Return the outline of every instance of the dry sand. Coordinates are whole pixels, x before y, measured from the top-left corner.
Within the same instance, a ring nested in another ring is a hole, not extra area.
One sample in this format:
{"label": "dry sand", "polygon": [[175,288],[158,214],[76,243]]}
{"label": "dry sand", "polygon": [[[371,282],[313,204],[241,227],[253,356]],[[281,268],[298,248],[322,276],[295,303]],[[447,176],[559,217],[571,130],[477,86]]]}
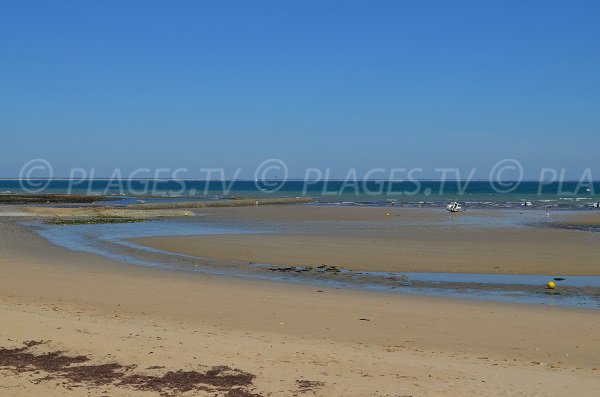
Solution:
{"label": "dry sand", "polygon": [[[548,228],[491,228],[477,225],[477,219],[489,216],[492,211],[471,212],[467,214],[449,215],[440,210],[291,206],[278,208],[242,209],[227,209],[206,211],[212,218],[280,222],[293,232],[270,234],[250,234],[176,237],[155,237],[135,239],[136,243],[164,250],[201,257],[244,261],[277,265],[316,266],[324,264],[360,271],[480,273],[571,275],[600,275],[600,246],[597,234],[583,231]],[[449,221],[449,217],[470,217],[474,224]],[[593,213],[584,218],[578,214],[575,220],[592,222],[597,214]],[[519,217],[519,213],[504,213],[496,211],[498,217]],[[570,220],[568,216],[561,216],[559,220]]]}
{"label": "dry sand", "polygon": [[[223,364],[257,376],[245,390],[259,395],[376,396],[591,396],[600,389],[600,317],[597,311],[393,295],[244,280],[137,267],[115,263],[91,255],[71,252],[53,246],[7,219],[0,219],[0,348],[20,347],[27,340],[45,340],[44,344],[30,348],[34,352],[57,351],[89,356],[95,364],[116,363],[137,365],[130,371],[159,376],[171,370],[202,371]],[[76,385],[59,377],[45,381],[46,371],[16,373],[7,369],[1,371],[0,395],[21,396],[41,395],[92,396],[158,395],[126,387]],[[301,390],[306,380],[314,382],[312,391]],[[210,392],[188,393],[183,395],[214,395]],[[236,214],[223,211],[223,217]]]}

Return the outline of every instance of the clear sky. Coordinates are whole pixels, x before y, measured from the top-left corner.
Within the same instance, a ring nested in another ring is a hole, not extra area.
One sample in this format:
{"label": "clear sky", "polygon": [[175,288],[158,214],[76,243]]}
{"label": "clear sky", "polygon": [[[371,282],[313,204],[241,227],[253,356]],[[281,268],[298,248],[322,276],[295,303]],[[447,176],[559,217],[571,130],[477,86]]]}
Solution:
{"label": "clear sky", "polygon": [[372,167],[423,167],[427,178],[434,167],[490,168],[496,161],[512,156],[525,164],[527,176],[535,177],[540,167],[563,167],[576,178],[584,168],[593,168],[600,180],[600,2],[594,1],[182,1],[0,1],[0,176],[16,176],[26,160],[43,157],[53,163],[56,173],[66,175],[70,167],[95,168],[98,175],[109,175],[115,166],[127,171],[138,167],[243,168],[247,177],[261,161],[277,157],[287,162],[292,176],[301,177],[305,167],[331,168],[340,177],[352,166],[362,171]]}

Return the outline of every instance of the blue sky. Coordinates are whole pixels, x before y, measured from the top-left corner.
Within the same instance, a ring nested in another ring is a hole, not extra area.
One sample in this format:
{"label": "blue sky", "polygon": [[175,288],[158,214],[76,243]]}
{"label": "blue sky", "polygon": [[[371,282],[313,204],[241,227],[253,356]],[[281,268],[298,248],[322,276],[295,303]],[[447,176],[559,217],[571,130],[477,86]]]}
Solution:
{"label": "blue sky", "polygon": [[57,174],[66,176],[70,167],[95,168],[97,175],[109,176],[115,166],[127,172],[139,167],[160,168],[242,167],[244,176],[250,176],[256,165],[271,157],[286,161],[293,177],[302,176],[306,167],[329,168],[341,178],[349,168],[423,167],[423,177],[433,177],[433,168],[452,167],[489,169],[496,161],[509,157],[521,160],[530,179],[537,176],[541,167],[566,168],[569,176],[578,177],[584,168],[592,168],[600,180],[600,3],[595,1],[467,1],[308,1],[210,2],[96,1],[4,1],[0,3],[0,176],[16,176],[25,161],[43,157],[52,163]]}

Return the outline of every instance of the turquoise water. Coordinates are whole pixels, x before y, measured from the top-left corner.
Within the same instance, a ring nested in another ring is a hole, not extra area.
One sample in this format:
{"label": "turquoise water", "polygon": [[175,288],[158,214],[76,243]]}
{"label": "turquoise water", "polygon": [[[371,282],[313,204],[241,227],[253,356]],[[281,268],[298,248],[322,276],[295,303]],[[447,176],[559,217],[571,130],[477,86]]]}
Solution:
{"label": "turquoise water", "polygon": [[[150,197],[150,200],[163,200],[168,196],[171,200],[208,199],[218,199],[236,197],[311,197],[323,203],[343,205],[440,206],[450,201],[458,200],[468,207],[499,208],[508,208],[520,206],[524,201],[531,201],[536,208],[591,208],[594,203],[600,201],[600,182],[588,183],[568,182],[547,184],[531,181],[511,182],[504,186],[484,181],[457,182],[453,181],[416,181],[412,182],[366,181],[349,182],[339,181],[323,181],[319,182],[303,181],[190,181],[146,180],[115,181],[101,180],[77,181],[57,180],[43,182],[46,186],[40,193],[106,194],[133,197]],[[0,180],[0,193],[4,192],[23,193],[23,185],[17,180]]]}

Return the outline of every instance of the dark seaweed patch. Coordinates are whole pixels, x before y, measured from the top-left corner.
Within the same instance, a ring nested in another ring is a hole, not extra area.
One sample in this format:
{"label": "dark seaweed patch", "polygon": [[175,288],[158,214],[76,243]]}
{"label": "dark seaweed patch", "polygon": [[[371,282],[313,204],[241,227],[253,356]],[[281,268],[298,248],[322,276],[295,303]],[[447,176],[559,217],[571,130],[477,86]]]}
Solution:
{"label": "dark seaweed patch", "polygon": [[297,385],[300,392],[304,393],[309,392],[313,392],[323,387],[324,387],[325,383],[320,381],[300,380],[296,380]]}
{"label": "dark seaweed patch", "polygon": [[0,368],[10,370],[17,373],[32,372],[38,373],[43,372],[47,375],[35,381],[41,382],[53,379],[64,379],[68,386],[85,385],[90,386],[106,386],[110,385],[144,391],[154,391],[163,396],[169,396],[194,391],[205,391],[228,397],[261,397],[251,392],[255,375],[225,366],[215,366],[204,372],[192,370],[188,371],[169,371],[161,375],[151,375],[132,372],[136,365],[123,365],[118,363],[90,364],[90,358],[84,355],[70,356],[61,351],[38,353],[29,350],[30,348],[45,343],[40,341],[26,341],[23,348],[0,348]]}

